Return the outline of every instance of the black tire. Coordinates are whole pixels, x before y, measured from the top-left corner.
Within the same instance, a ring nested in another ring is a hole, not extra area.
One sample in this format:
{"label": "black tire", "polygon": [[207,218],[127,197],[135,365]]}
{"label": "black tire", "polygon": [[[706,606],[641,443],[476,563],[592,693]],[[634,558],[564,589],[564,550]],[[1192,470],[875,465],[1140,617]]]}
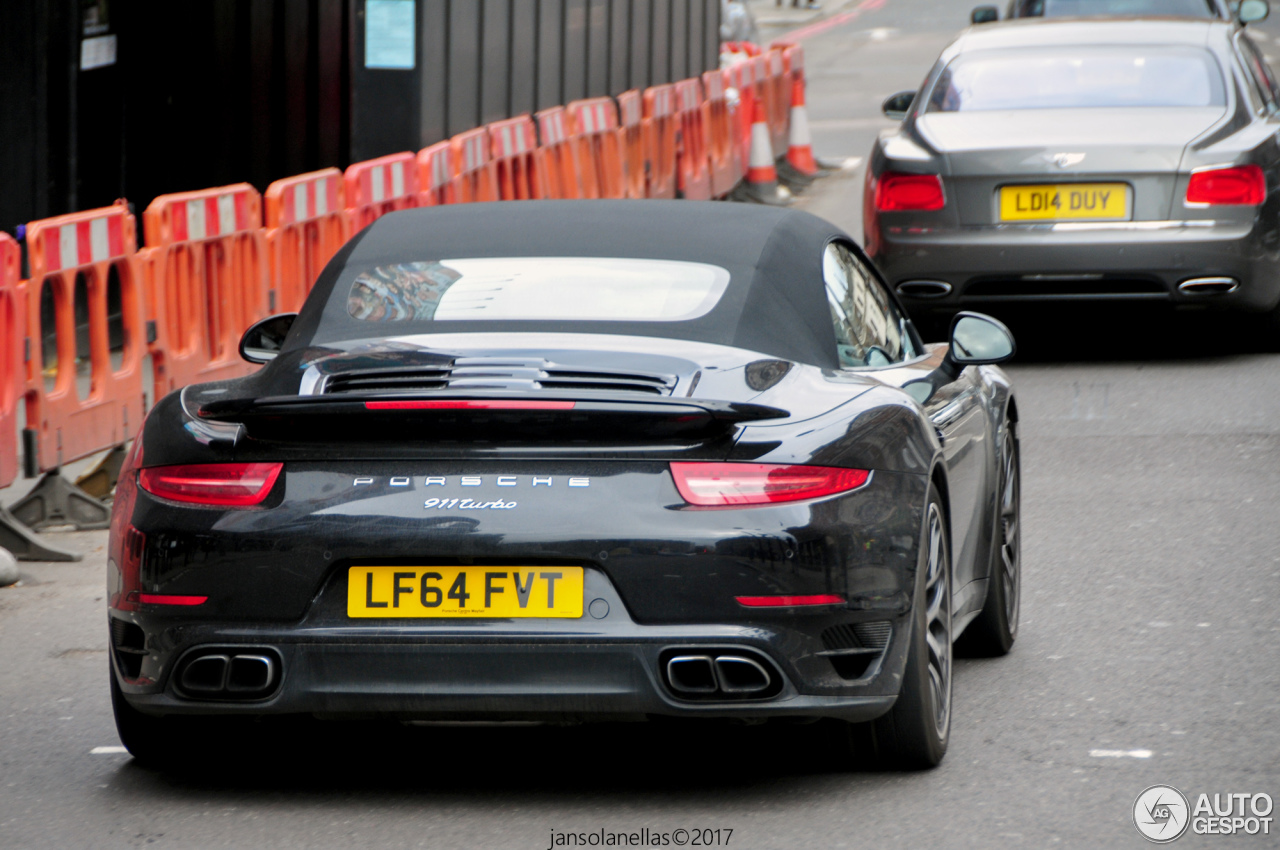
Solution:
{"label": "black tire", "polygon": [[209,716],[154,716],[141,712],[129,705],[118,683],[114,670],[109,670],[112,706],[117,730],[121,742],[139,764],[150,768],[174,771],[187,767],[212,767],[236,758],[244,751],[253,729],[240,719]]}
{"label": "black tire", "polygon": [[1261,352],[1270,353],[1280,352],[1280,302],[1268,312],[1254,316],[1256,348]]}
{"label": "black tire", "polygon": [[946,752],[950,734],[952,691],[951,612],[952,597],[951,574],[946,516],[939,492],[930,484],[917,571],[917,588],[910,645],[898,699],[888,714],[864,724],[835,723],[833,730],[834,743],[841,756],[851,756],[854,761],[883,769],[914,770],[931,768],[940,763]]}
{"label": "black tire", "polygon": [[112,705],[117,731],[122,744],[139,763],[149,767],[163,767],[168,764],[176,743],[170,719],[148,715],[138,711],[128,704],[118,683],[114,669],[109,671]]}
{"label": "black tire", "polygon": [[1016,430],[1016,422],[1006,419],[1000,433],[1001,447],[997,496],[997,533],[992,552],[987,593],[984,607],[956,642],[956,652],[967,657],[998,657],[1008,654],[1016,640],[1019,620],[1022,577],[1021,573],[1020,446]]}

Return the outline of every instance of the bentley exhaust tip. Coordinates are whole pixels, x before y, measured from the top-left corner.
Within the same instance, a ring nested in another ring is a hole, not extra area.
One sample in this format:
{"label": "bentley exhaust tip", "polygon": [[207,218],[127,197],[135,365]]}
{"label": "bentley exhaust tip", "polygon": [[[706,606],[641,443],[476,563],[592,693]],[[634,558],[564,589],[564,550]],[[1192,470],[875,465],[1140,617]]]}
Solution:
{"label": "bentley exhaust tip", "polygon": [[899,283],[896,287],[897,293],[907,297],[923,299],[944,297],[950,294],[953,289],[951,284],[943,281],[925,280],[912,280]]}
{"label": "bentley exhaust tip", "polygon": [[771,686],[771,677],[768,671],[759,663],[749,658],[738,656],[723,655],[715,658],[715,665],[720,688],[724,693],[735,694],[747,694],[763,692]]}
{"label": "bentley exhaust tip", "polygon": [[1185,295],[1194,296],[1203,296],[1227,294],[1236,291],[1239,287],[1238,281],[1230,277],[1202,277],[1185,280],[1178,285],[1178,290]]}

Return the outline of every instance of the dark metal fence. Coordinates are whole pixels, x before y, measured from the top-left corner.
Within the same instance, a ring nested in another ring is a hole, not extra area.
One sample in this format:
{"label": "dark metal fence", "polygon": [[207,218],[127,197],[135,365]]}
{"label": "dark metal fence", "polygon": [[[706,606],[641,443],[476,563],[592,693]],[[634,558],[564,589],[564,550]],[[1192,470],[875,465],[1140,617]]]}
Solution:
{"label": "dark metal fence", "polygon": [[263,190],[273,179],[402,150],[413,150],[486,122],[590,96],[611,94],[690,76],[717,65],[720,0],[154,0],[0,0],[0,228],[12,231],[21,222],[110,203],[123,196],[143,207],[155,195],[247,180]]}

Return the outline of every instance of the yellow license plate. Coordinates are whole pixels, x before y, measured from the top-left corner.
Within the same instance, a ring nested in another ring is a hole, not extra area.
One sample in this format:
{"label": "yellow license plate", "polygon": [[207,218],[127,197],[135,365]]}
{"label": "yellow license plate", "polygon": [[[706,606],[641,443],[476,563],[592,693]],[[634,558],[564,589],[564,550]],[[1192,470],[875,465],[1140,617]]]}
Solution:
{"label": "yellow license plate", "polygon": [[999,191],[1000,219],[1004,221],[1066,220],[1125,220],[1130,217],[1128,185],[1121,183],[1092,183],[1088,184],[1056,184],[1003,186]]}
{"label": "yellow license plate", "polygon": [[354,618],[578,618],[582,616],[584,576],[582,567],[507,567],[503,566],[431,567],[354,566],[349,569],[348,616]]}

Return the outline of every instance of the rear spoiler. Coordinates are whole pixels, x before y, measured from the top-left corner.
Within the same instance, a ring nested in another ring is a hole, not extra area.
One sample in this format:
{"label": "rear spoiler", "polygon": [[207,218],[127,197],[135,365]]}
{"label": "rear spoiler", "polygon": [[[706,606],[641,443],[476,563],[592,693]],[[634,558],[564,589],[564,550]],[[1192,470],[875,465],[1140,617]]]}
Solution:
{"label": "rear spoiler", "polygon": [[336,396],[287,396],[218,400],[202,404],[197,412],[200,419],[243,424],[253,437],[305,441],[316,439],[403,439],[411,433],[419,438],[525,440],[601,438],[646,439],[704,438],[726,432],[742,423],[790,417],[789,411],[758,404],[691,399],[547,396],[543,395],[490,395],[472,392],[463,394],[440,393],[425,397],[352,394]]}

